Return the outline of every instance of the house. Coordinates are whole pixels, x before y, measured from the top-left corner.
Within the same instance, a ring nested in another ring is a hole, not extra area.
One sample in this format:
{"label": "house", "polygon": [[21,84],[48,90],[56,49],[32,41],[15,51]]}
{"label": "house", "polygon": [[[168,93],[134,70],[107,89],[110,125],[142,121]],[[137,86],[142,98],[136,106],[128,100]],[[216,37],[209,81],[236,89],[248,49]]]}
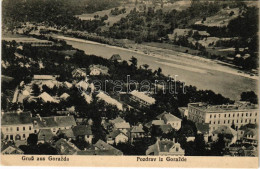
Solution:
{"label": "house", "polygon": [[246,131],[249,129],[254,129],[258,128],[258,125],[256,124],[252,124],[250,123],[242,126],[237,130],[238,134],[238,139],[241,140],[243,139],[245,132]]}
{"label": "house", "polygon": [[120,143],[124,143],[128,142],[129,138],[125,133],[119,130],[115,130],[111,132],[107,135],[107,143],[110,144],[114,144],[114,143],[116,144]]}
{"label": "house", "polygon": [[228,146],[232,144],[236,143],[237,139],[237,131],[236,131],[230,127],[228,126],[220,126],[218,129],[212,132],[212,139],[213,141],[217,141],[218,139],[218,137],[221,133],[224,137],[224,141],[225,140]]}
{"label": "house", "polygon": [[96,144],[94,144],[94,150],[100,150],[98,151],[103,150],[103,151],[106,150],[112,150],[114,152],[113,155],[123,155],[123,153],[119,150],[115,148],[107,143],[101,140],[98,140]]}
{"label": "house", "polygon": [[53,80],[57,80],[55,79],[59,76],[57,75],[34,75],[33,78],[34,81],[42,81]]}
{"label": "house", "polygon": [[178,109],[182,117],[182,118],[187,117],[188,117],[188,107],[179,107]]}
{"label": "house", "polygon": [[130,124],[127,122],[122,122],[118,123],[115,123],[114,125],[114,129],[117,129],[125,133],[127,133],[130,129]]}
{"label": "house", "polygon": [[59,136],[64,136],[64,138],[68,138],[69,140],[69,141],[73,139],[74,140],[75,140],[75,136],[72,129],[71,128],[69,129],[60,129],[57,133],[56,135]]}
{"label": "house", "polygon": [[143,130],[143,126],[141,125],[137,125],[139,126],[133,126],[130,131],[130,134],[131,142],[135,142],[134,141],[144,137],[145,135],[145,131]]}
{"label": "house", "polygon": [[73,133],[76,138],[81,138],[85,140],[87,142],[91,144],[92,144],[92,142],[93,136],[92,131],[90,126],[83,125],[79,125],[72,128]]}
{"label": "house", "polygon": [[169,113],[165,112],[161,114],[156,117],[157,119],[162,120],[163,120],[165,124],[170,124],[174,129],[179,130],[181,128],[181,124],[182,120],[179,118]]}
{"label": "house", "polygon": [[79,149],[72,143],[62,138],[60,139],[56,142],[54,146],[57,150],[60,155],[76,155],[78,150],[79,151],[81,150]]}
{"label": "house", "polygon": [[115,118],[117,119],[109,120],[109,122],[113,124],[117,123],[121,123],[126,122],[125,120],[120,117]]}
{"label": "house", "polygon": [[34,132],[33,129],[32,116],[30,112],[21,112],[17,111],[19,112],[2,112],[1,121],[1,131],[5,140],[15,140],[13,141],[22,140],[27,140],[28,136]]}
{"label": "house", "polygon": [[76,124],[75,120],[73,116],[58,116],[42,117],[38,115],[39,116],[35,117],[32,119],[34,131],[36,133],[38,133],[40,129],[52,129],[50,130],[54,133],[52,134],[56,134],[58,130],[63,129],[69,129],[76,125]]}
{"label": "house", "polygon": [[109,75],[108,72],[109,68],[108,70],[108,67],[101,65],[90,65],[89,67],[90,71],[90,75]]}
{"label": "house", "polygon": [[119,102],[113,98],[106,94],[102,91],[100,91],[98,95],[97,93],[97,98],[104,101],[108,104],[116,106],[118,109],[119,110],[123,111],[123,104]]}
{"label": "house", "polygon": [[64,83],[63,81],[63,86],[67,88],[68,89],[70,89],[73,85],[70,83],[66,81]]}
{"label": "house", "polygon": [[7,143],[2,143],[1,146],[1,154],[4,154],[2,155],[7,154],[17,154],[15,155],[20,154],[24,154],[24,152],[20,149],[14,145]]}
{"label": "house", "polygon": [[158,126],[163,125],[165,124],[163,120],[153,120],[145,124],[145,127],[150,128],[154,125],[154,126]]}
{"label": "house", "polygon": [[111,61],[115,61],[120,62],[122,61],[121,56],[118,54],[113,54],[110,59]]}
{"label": "house", "polygon": [[149,106],[153,104],[155,104],[155,99],[147,95],[142,92],[140,92],[136,90],[135,90],[131,92],[130,91],[131,96],[130,98],[132,101],[140,103],[141,106]]}
{"label": "house", "polygon": [[158,126],[163,133],[166,134],[171,132],[172,130],[173,132],[173,127],[169,124],[162,124],[164,125],[160,125]]}
{"label": "house", "polygon": [[51,142],[54,136],[55,136],[51,130],[52,129],[40,129],[37,135],[38,137],[38,143],[40,143]]}
{"label": "house", "polygon": [[86,77],[87,73],[86,75],[86,68],[77,68],[73,70],[72,73],[72,77],[75,78],[81,78]]}
{"label": "house", "polygon": [[70,98],[70,95],[66,93],[64,93],[59,97],[64,100],[66,100],[69,96]]}
{"label": "house", "polygon": [[205,143],[206,142],[207,142],[210,140],[208,139],[210,135],[209,134],[209,124],[205,123],[197,123],[195,124],[197,129],[197,134],[199,134],[203,135]]}
{"label": "house", "polygon": [[159,155],[176,156],[184,156],[185,152],[186,151],[181,148],[180,144],[175,142],[175,139],[171,140],[166,139],[162,140],[160,140],[158,139],[154,145],[149,146],[146,152],[146,155]]}
{"label": "house", "polygon": [[242,143],[245,144],[250,144],[257,147],[258,143],[258,134],[257,129],[250,129],[250,128],[246,130],[242,139]]}
{"label": "house", "polygon": [[49,102],[54,103],[58,103],[59,101],[55,99],[47,93],[45,92],[44,92],[37,97],[42,100],[42,101],[46,103]]}

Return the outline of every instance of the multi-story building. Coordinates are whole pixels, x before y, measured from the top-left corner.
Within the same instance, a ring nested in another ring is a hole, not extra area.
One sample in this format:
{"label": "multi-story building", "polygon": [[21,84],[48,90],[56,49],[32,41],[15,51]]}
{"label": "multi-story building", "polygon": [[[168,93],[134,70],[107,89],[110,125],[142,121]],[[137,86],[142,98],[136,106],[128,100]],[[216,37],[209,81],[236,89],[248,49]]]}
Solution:
{"label": "multi-story building", "polygon": [[3,138],[7,140],[11,140],[15,141],[22,140],[26,140],[29,136],[29,134],[33,133],[33,126],[31,113],[27,112],[7,112],[3,113],[2,111],[1,124],[1,131],[3,135]]}
{"label": "multi-story building", "polygon": [[258,123],[258,107],[257,105],[246,102],[236,102],[235,104],[229,105],[211,105],[204,103],[192,103],[188,104],[188,119],[193,121],[196,123],[208,123],[210,128],[211,132],[221,126],[232,126],[232,124],[234,124],[236,128],[236,130],[241,126],[249,123],[253,124]]}
{"label": "multi-story building", "polygon": [[130,93],[131,95],[130,100],[137,102],[142,106],[149,106],[153,104],[155,104],[155,99],[147,95],[142,92],[140,92],[136,90],[135,90]]}

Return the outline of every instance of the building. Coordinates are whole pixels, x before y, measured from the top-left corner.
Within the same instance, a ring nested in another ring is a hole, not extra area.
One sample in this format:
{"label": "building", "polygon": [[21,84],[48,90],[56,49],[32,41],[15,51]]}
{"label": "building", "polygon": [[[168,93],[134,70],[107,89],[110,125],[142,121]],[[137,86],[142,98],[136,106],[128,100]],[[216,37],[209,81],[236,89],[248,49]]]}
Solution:
{"label": "building", "polygon": [[9,144],[7,143],[3,143],[5,144],[1,144],[1,154],[17,154],[15,155],[20,154],[24,154],[24,152],[20,149],[14,145]]}
{"label": "building", "polygon": [[37,135],[38,135],[38,143],[40,143],[51,142],[53,138],[55,135],[51,130],[52,129],[40,129]]}
{"label": "building", "polygon": [[76,68],[78,69],[74,69],[72,72],[72,77],[77,78],[79,78],[86,77],[87,73],[86,75],[86,68]]}
{"label": "building", "polygon": [[57,150],[60,155],[76,155],[78,150],[79,151],[81,150],[78,148],[72,143],[62,138],[60,139],[56,142],[54,146]]}
{"label": "building", "polygon": [[76,124],[75,120],[73,116],[56,116],[46,117],[42,117],[38,115],[38,116],[33,118],[32,121],[33,123],[34,133],[38,133],[40,129],[49,129],[55,134],[61,129],[69,129],[76,125]]}
{"label": "building", "polygon": [[109,68],[108,70],[108,67],[101,65],[90,65],[89,67],[90,71],[90,75],[95,75],[93,76],[98,75],[109,75],[108,72]]}
{"label": "building", "polygon": [[52,42],[47,40],[43,40],[29,37],[24,37],[14,38],[4,37],[6,38],[1,39],[9,42],[16,41],[19,45],[24,44],[28,44],[32,46],[52,46],[55,44]]}
{"label": "building", "polygon": [[222,134],[224,136],[224,140],[225,140],[227,145],[233,144],[236,143],[237,139],[237,131],[236,131],[229,126],[219,126],[217,129],[212,132],[212,139],[213,141],[217,141],[220,134]]}
{"label": "building", "polygon": [[175,116],[168,112],[165,112],[157,116],[157,119],[165,121],[164,122],[164,124],[170,124],[172,127],[173,128],[176,130],[179,130],[181,128],[181,124],[182,120],[179,118]]}
{"label": "building", "polygon": [[139,102],[141,106],[149,106],[153,104],[155,104],[155,99],[147,95],[142,92],[140,92],[136,90],[135,90],[130,93],[131,95],[130,99],[133,101],[138,102]]}
{"label": "building", "polygon": [[257,105],[252,104],[247,102],[237,102],[237,103],[230,105],[211,105],[204,103],[192,103],[188,104],[188,119],[191,120],[196,123],[208,123],[210,128],[210,132],[215,130],[220,126],[230,126],[234,124],[236,128],[236,130],[241,126],[246,124],[251,123],[253,124],[258,123],[258,110],[259,112]]}
{"label": "building", "polygon": [[42,81],[53,80],[57,80],[55,79],[59,76],[55,75],[34,75],[33,78],[34,81]]}
{"label": "building", "polygon": [[102,91],[100,91],[99,94],[98,93],[96,97],[101,100],[105,101],[105,103],[116,106],[118,110],[124,111],[123,110],[123,104],[119,102],[113,98],[106,94]]}
{"label": "building", "polygon": [[175,142],[174,138],[173,140],[164,139],[166,140],[160,140],[158,139],[154,145],[149,146],[147,152],[146,150],[146,155],[158,155],[163,156],[161,155],[170,156],[184,156],[185,152],[181,147],[179,143],[175,143]]}
{"label": "building", "polygon": [[92,144],[92,142],[93,136],[92,131],[90,126],[83,125],[79,125],[72,128],[73,133],[76,138],[81,138],[87,142],[91,144]]}
{"label": "building", "polygon": [[144,137],[145,135],[145,133],[143,129],[142,125],[137,125],[139,126],[133,126],[131,130],[130,129],[130,134],[131,142],[135,142],[134,141]]}
{"label": "building", "polygon": [[188,107],[179,107],[178,109],[180,113],[182,118],[187,117],[188,117]]}
{"label": "building", "polygon": [[30,112],[9,112],[3,113],[2,111],[1,124],[1,131],[5,140],[12,140],[16,141],[21,140],[28,140],[26,139],[30,136],[28,135],[34,133],[33,128],[32,117]]}
{"label": "building", "polygon": [[107,150],[114,152],[110,155],[123,155],[123,153],[119,150],[105,142],[101,140],[98,140],[96,144],[94,144],[94,150],[97,151],[109,151]]}
{"label": "building", "polygon": [[113,54],[110,59],[111,61],[115,61],[120,62],[122,61],[121,56],[118,54]]}
{"label": "building", "polygon": [[210,141],[209,140],[209,135],[210,137],[209,132],[209,124],[205,123],[197,123],[195,124],[197,129],[197,134],[199,135],[203,135],[205,143],[206,142]]}
{"label": "building", "polygon": [[117,144],[120,143],[124,143],[128,142],[129,138],[126,133],[123,132],[119,130],[115,130],[111,132],[107,135],[107,143],[110,144],[115,144],[113,143]]}

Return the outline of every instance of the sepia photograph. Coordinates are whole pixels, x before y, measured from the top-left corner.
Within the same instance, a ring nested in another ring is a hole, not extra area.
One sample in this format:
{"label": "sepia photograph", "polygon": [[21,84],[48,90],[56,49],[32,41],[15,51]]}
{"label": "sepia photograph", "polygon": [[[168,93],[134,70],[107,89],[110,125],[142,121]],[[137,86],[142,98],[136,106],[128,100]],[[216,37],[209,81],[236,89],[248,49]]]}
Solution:
{"label": "sepia photograph", "polygon": [[218,168],[258,168],[259,151],[259,1],[255,0],[86,0],[1,0],[1,28],[1,166],[75,166],[108,167],[182,167],[193,168],[197,167]]}

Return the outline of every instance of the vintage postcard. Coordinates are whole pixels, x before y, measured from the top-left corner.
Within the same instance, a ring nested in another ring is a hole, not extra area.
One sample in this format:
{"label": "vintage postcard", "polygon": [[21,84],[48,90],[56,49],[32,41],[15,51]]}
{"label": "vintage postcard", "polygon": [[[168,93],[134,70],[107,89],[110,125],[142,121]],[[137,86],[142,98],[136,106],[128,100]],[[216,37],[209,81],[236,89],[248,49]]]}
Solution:
{"label": "vintage postcard", "polygon": [[258,168],[259,155],[259,103],[259,1],[232,0],[58,0],[2,0],[1,69],[1,166],[77,166],[100,167],[136,167],[237,168]]}

